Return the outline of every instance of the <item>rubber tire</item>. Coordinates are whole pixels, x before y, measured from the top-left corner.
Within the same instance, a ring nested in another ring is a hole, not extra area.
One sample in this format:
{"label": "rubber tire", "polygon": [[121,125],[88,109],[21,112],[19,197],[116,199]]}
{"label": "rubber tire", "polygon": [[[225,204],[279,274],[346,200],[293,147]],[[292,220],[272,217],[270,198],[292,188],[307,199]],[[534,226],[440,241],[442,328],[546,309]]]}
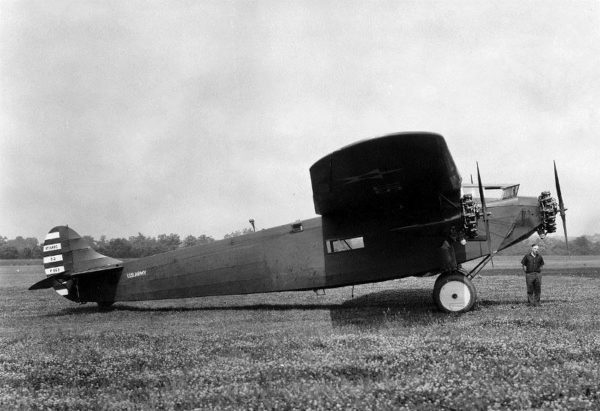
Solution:
{"label": "rubber tire", "polygon": [[434,286],[433,295],[434,300],[438,308],[442,311],[448,313],[462,313],[467,312],[472,309],[477,298],[476,290],[470,279],[460,272],[454,272],[441,274],[436,281]]}

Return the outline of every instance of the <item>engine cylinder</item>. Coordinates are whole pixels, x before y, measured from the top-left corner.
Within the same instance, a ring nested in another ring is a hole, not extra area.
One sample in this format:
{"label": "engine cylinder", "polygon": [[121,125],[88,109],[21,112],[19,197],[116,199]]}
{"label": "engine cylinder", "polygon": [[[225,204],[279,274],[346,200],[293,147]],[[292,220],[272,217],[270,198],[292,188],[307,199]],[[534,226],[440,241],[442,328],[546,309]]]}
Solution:
{"label": "engine cylinder", "polygon": [[554,233],[556,230],[556,215],[558,211],[558,207],[557,202],[551,195],[550,191],[544,191],[538,198],[542,223],[541,227],[541,231],[545,233]]}

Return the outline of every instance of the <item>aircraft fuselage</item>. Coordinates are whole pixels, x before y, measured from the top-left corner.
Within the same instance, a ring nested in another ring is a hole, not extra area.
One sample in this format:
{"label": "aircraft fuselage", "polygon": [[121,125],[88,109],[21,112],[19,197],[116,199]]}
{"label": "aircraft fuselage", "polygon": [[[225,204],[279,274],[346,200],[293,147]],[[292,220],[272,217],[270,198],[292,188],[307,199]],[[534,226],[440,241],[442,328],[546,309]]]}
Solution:
{"label": "aircraft fuselage", "polygon": [[[432,274],[455,269],[462,263],[488,255],[484,226],[479,229],[482,236],[468,241],[464,246],[457,241],[448,244],[443,228],[449,224],[459,224],[461,218],[432,227],[429,232],[392,230],[337,235],[327,218],[317,217],[301,222],[301,230],[291,224],[276,227],[204,245],[189,247],[157,255],[124,262],[121,270],[79,278],[77,292],[68,295],[77,301],[126,301],[147,300],[318,289],[382,281],[397,278]],[[519,197],[493,203],[488,206],[492,251],[499,251],[531,235],[541,223],[537,198]],[[349,245],[343,244],[343,240],[353,240]],[[336,242],[342,242],[342,246],[336,249]]]}

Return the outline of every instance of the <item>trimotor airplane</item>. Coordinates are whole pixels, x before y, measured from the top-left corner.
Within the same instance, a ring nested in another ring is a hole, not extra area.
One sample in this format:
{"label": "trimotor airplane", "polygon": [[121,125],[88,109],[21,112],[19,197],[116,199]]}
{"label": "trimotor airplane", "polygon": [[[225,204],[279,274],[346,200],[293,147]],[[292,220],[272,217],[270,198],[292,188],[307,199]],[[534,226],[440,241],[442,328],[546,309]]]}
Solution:
{"label": "trimotor airplane", "polygon": [[[203,245],[193,246],[130,261],[123,261],[96,253],[70,226],[56,226],[46,235],[43,247],[43,263],[47,277],[30,287],[31,290],[53,288],[61,295],[75,302],[95,302],[104,309],[116,302],[323,289],[383,281],[411,276],[439,275],[434,285],[433,298],[439,309],[448,312],[464,312],[470,310],[476,300],[476,291],[471,280],[496,253],[537,233],[541,236],[556,231],[556,214],[561,213],[566,240],[565,211],[557,173],[554,165],[558,202],[546,191],[538,197],[517,197],[519,184],[483,185],[477,164],[478,184],[461,186],[461,179],[443,136],[434,133],[408,132],[358,141],[321,158],[310,169],[315,212],[321,216]],[[461,267],[463,263],[476,259],[474,268],[468,271]],[[486,200],[485,191],[496,191],[500,195]]]}

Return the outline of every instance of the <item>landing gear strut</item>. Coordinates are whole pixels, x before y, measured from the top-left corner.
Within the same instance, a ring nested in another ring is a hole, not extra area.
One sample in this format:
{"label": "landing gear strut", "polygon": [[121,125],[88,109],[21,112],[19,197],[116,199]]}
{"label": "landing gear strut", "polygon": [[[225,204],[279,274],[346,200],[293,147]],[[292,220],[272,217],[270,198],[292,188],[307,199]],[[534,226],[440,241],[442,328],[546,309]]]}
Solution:
{"label": "landing gear strut", "polygon": [[473,306],[476,300],[476,291],[470,279],[460,271],[454,271],[441,274],[436,281],[434,286],[433,295],[434,300],[439,309],[445,312],[463,313],[469,311]]}

